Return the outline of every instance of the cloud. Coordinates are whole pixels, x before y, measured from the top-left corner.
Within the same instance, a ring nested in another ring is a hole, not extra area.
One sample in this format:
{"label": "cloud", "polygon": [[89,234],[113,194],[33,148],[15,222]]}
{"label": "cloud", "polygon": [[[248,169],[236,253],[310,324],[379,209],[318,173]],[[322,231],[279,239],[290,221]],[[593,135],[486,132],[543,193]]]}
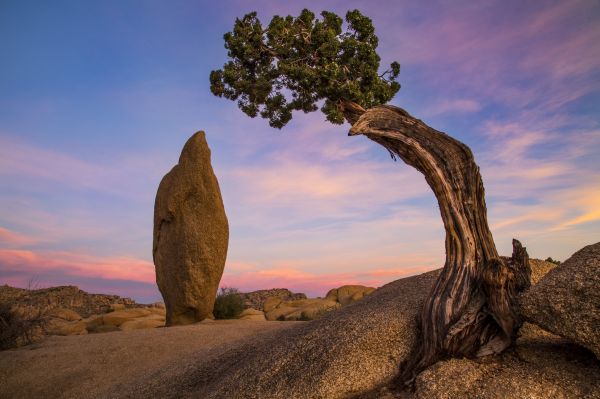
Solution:
{"label": "cloud", "polygon": [[460,113],[460,114],[477,112],[481,109],[481,105],[477,101],[469,99],[456,99],[454,100],[443,100],[432,106],[431,108],[424,111],[424,115],[429,116],[434,116],[451,113],[453,114]]}
{"label": "cloud", "polygon": [[28,190],[56,190],[56,185],[77,190],[85,190],[105,193],[114,196],[138,200],[152,193],[148,189],[154,185],[156,177],[168,170],[164,157],[153,155],[131,154],[120,159],[110,159],[97,163],[80,159],[69,154],[41,147],[7,135],[0,135],[0,176],[6,181],[12,181],[15,187],[24,187]]}
{"label": "cloud", "polygon": [[20,246],[33,244],[38,241],[34,239],[25,235],[20,234],[0,226],[0,245],[7,246]]}
{"label": "cloud", "polygon": [[561,230],[575,227],[578,225],[598,221],[600,220],[600,179],[591,184],[580,188],[576,191],[565,192],[560,201],[562,203],[567,203],[574,204],[576,216],[570,217],[553,226],[551,230]]}
{"label": "cloud", "polygon": [[155,283],[155,274],[153,264],[147,261],[126,256],[116,257],[96,257],[80,252],[56,251],[40,251],[0,248],[0,262],[3,274],[17,275],[26,278],[41,274],[56,273],[67,276],[130,281],[149,283]]}
{"label": "cloud", "polygon": [[487,122],[484,129],[487,133],[485,149],[479,157],[482,174],[487,194],[489,221],[499,249],[505,253],[509,251],[508,245],[513,237],[519,238],[528,248],[530,255],[544,258],[550,256],[563,260],[589,241],[589,226],[600,219],[597,205],[600,195],[597,189],[600,185],[595,172],[594,160],[589,165],[583,162],[586,158],[593,157],[600,145],[600,135],[593,125],[587,128],[577,123],[576,117],[569,119],[577,128],[567,128],[563,118],[544,120],[535,115],[525,114],[515,118],[509,122]]}
{"label": "cloud", "polygon": [[425,104],[435,102],[440,98],[455,98],[457,93],[478,103],[482,108],[503,106],[515,113],[537,111],[548,115],[565,105],[600,89],[600,81],[596,78],[600,67],[600,47],[594,44],[600,41],[600,26],[592,15],[597,14],[597,3],[586,1],[556,2],[543,7],[527,3],[465,4],[455,7],[436,7],[410,6],[393,9],[374,7],[369,11],[378,18],[378,30],[383,36],[380,41],[385,52],[397,55],[401,63],[409,81],[402,85],[409,90],[417,84],[428,89],[414,90],[416,97],[429,92],[431,97],[425,99]]}

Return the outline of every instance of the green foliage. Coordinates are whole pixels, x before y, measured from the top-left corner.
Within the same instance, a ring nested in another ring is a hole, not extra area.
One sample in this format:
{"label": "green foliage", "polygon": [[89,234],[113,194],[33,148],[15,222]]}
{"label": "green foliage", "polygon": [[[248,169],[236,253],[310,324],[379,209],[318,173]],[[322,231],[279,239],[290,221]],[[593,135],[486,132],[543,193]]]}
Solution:
{"label": "green foliage", "polygon": [[233,288],[222,287],[219,292],[215,301],[213,312],[215,319],[237,319],[244,309],[244,304],[239,292],[237,289]]}
{"label": "green foliage", "polygon": [[561,261],[555,260],[553,258],[549,257],[545,259],[546,262],[555,263],[553,264],[560,265],[561,263]]}
{"label": "green foliage", "polygon": [[0,350],[8,349],[28,344],[34,341],[37,335],[44,330],[47,324],[47,319],[38,312],[28,317],[22,315],[12,310],[10,304],[6,303],[0,303]]}
{"label": "green foliage", "polygon": [[318,110],[317,101],[325,100],[321,110],[332,123],[341,124],[345,120],[338,106],[341,101],[355,102],[365,108],[387,103],[401,87],[396,81],[400,68],[400,64],[394,61],[386,72],[378,74],[380,58],[376,51],[378,40],[371,20],[356,10],[346,13],[347,26],[344,31],[342,18],[334,13],[325,11],[321,12],[322,20],[315,18],[314,12],[304,9],[298,17],[288,17],[274,16],[266,29],[253,11],[240,19],[236,19],[233,31],[223,35],[230,59],[221,70],[212,71],[210,75],[211,90],[214,95],[237,101],[239,108],[250,117],[260,116],[267,119],[272,127],[281,128],[292,118],[292,111],[300,110],[306,113]]}

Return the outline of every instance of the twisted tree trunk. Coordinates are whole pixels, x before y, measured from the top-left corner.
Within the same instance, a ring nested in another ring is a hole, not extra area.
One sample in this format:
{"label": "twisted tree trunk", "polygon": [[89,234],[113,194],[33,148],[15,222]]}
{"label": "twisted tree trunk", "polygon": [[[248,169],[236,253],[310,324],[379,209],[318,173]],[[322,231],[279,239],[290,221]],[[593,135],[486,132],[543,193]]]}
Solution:
{"label": "twisted tree trunk", "polygon": [[379,106],[365,110],[353,103],[343,103],[342,108],[352,126],[348,135],[364,135],[386,148],[394,158],[398,157],[421,172],[437,198],[446,233],[446,261],[442,272],[427,300],[421,314],[422,342],[411,361],[402,368],[402,380],[409,381],[421,370],[443,357],[452,356],[481,356],[500,352],[510,345],[520,325],[515,302],[516,294],[530,285],[530,271],[527,252],[517,240],[513,240],[513,257],[507,260],[499,257],[487,221],[483,183],[472,153],[466,145],[410,116],[405,110],[391,106]]}

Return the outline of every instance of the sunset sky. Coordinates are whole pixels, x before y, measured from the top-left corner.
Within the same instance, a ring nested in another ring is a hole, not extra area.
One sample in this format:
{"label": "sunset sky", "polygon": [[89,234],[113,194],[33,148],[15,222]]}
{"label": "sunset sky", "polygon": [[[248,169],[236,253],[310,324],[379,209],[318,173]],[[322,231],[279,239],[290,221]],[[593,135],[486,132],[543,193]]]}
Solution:
{"label": "sunset sky", "polygon": [[177,161],[183,144],[194,132],[205,129],[230,224],[229,250],[222,285],[248,290],[283,287],[317,297],[338,285],[355,283],[376,286],[444,265],[444,231],[435,198],[421,175],[401,162],[393,162],[386,150],[362,136],[347,137],[349,127],[327,124],[322,113],[299,114],[281,131],[269,127],[266,119],[249,119],[231,102],[210,94],[208,75],[227,61],[222,36],[232,28],[235,18],[255,10],[266,25],[274,14],[298,14],[302,8],[341,13],[357,8],[374,20],[383,67],[399,60],[401,90],[391,103],[471,146],[485,183],[489,224],[500,253],[509,255],[513,236],[523,242],[532,257],[564,259],[582,247],[600,240],[600,1],[545,1],[148,1],[53,1],[3,0],[0,4],[0,283],[24,287],[32,279],[41,287],[72,284],[91,292],[113,293],[145,302],[160,300],[151,256],[154,200],[159,181]]}

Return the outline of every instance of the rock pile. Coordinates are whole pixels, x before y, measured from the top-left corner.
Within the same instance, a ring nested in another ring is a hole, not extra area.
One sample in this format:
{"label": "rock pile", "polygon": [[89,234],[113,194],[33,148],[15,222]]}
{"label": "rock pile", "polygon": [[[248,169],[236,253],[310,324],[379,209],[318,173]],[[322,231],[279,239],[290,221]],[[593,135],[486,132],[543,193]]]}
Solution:
{"label": "rock pile", "polygon": [[326,297],[327,300],[332,300],[337,302],[344,306],[361,299],[366,296],[374,292],[376,288],[359,285],[345,285],[338,288],[330,290],[327,294]]}
{"label": "rock pile", "polygon": [[93,316],[83,320],[86,330],[90,333],[96,333],[116,331],[122,331],[162,327],[165,326],[165,309],[157,307],[149,307],[145,308],[119,310],[109,313]]}
{"label": "rock pile", "polygon": [[251,308],[262,311],[265,301],[270,298],[279,298],[286,301],[291,301],[308,298],[302,293],[292,293],[289,289],[281,288],[275,288],[273,289],[259,290],[246,293],[241,293],[239,294],[243,301],[246,308]]}
{"label": "rock pile", "polygon": [[313,320],[319,318],[327,312],[340,308],[341,304],[335,301],[326,299],[316,298],[293,300],[283,300],[277,297],[272,297],[267,300],[264,305],[264,310],[266,319],[271,321],[276,320],[284,321],[301,320]]}
{"label": "rock pile", "polygon": [[21,289],[5,285],[0,287],[0,302],[9,304],[13,312],[25,319],[40,316],[48,320],[43,330],[35,332],[35,341],[46,335],[80,335],[103,332],[160,327],[165,325],[165,309],[162,303],[147,305],[139,304],[128,298],[124,298],[114,295],[90,294],[74,286],[63,286],[34,290]]}
{"label": "rock pile", "polygon": [[304,298],[297,299],[278,296],[273,296],[266,299],[263,304],[263,309],[267,320],[280,320],[284,321],[303,320],[313,320],[318,318],[330,311],[335,310],[359,300],[375,291],[374,287],[367,287],[360,285],[346,285],[331,290],[327,293],[326,298],[308,298],[303,294],[294,294],[303,296]]}
{"label": "rock pile", "polygon": [[31,307],[43,313],[50,309],[59,308],[67,309],[75,312],[83,317],[88,317],[94,314],[106,313],[114,307],[120,305],[124,308],[134,308],[142,306],[129,298],[122,298],[116,295],[91,294],[84,291],[75,286],[60,286],[48,288],[32,290],[11,287],[6,284],[0,287],[0,303],[8,303],[17,307]]}

